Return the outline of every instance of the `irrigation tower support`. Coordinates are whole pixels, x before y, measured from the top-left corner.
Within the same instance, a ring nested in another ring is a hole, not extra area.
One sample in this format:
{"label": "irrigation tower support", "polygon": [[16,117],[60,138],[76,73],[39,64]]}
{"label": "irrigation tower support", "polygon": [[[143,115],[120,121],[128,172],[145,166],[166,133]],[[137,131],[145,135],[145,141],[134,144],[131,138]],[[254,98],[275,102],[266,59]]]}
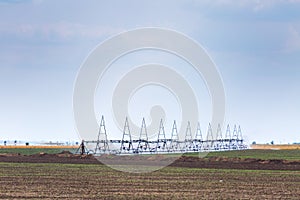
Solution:
{"label": "irrigation tower support", "polygon": [[237,127],[235,124],[234,127],[231,140],[231,145],[230,145],[233,150],[238,149],[238,134]]}
{"label": "irrigation tower support", "polygon": [[194,146],[198,151],[202,149],[203,147],[203,137],[202,135],[200,123],[198,121],[197,126],[196,132],[194,140]]}
{"label": "irrigation tower support", "polygon": [[212,128],[210,123],[209,123],[207,132],[207,136],[205,144],[205,150],[208,150],[213,148],[213,145],[214,141]]}
{"label": "irrigation tower support", "polygon": [[128,118],[126,117],[123,131],[123,135],[121,143],[120,152],[129,153],[129,152],[133,151],[133,146],[131,134],[128,121]]}
{"label": "irrigation tower support", "polygon": [[222,150],[223,148],[223,144],[222,131],[221,126],[219,123],[218,126],[216,136],[216,141],[214,145],[215,150]]}
{"label": "irrigation tower support", "polygon": [[163,123],[163,118],[162,120],[161,118],[160,123],[159,129],[157,142],[156,149],[157,152],[161,151],[165,151],[167,147],[165,132],[164,126]]}
{"label": "irrigation tower support", "polygon": [[228,124],[226,129],[224,141],[224,149],[228,149],[229,150],[230,149],[231,141],[231,136],[230,125]]}
{"label": "irrigation tower support", "polygon": [[102,153],[107,154],[105,153],[109,153],[109,147],[107,138],[107,134],[105,125],[104,116],[102,115],[100,124],[99,129],[99,131],[97,140],[95,149],[95,153],[99,152],[100,154]]}
{"label": "irrigation tower support", "polygon": [[185,145],[184,149],[185,148],[184,150],[188,150],[189,151],[193,149],[194,148],[193,145],[193,141],[191,128],[190,121],[188,121],[188,122],[185,135],[185,140],[184,147]]}
{"label": "irrigation tower support", "polygon": [[140,134],[138,146],[137,152],[150,151],[149,142],[148,138],[147,129],[144,117],[142,120],[141,130],[140,128]]}
{"label": "irrigation tower support", "polygon": [[177,127],[176,122],[176,120],[174,120],[172,128],[171,137],[169,148],[170,153],[171,152],[179,150],[179,139]]}

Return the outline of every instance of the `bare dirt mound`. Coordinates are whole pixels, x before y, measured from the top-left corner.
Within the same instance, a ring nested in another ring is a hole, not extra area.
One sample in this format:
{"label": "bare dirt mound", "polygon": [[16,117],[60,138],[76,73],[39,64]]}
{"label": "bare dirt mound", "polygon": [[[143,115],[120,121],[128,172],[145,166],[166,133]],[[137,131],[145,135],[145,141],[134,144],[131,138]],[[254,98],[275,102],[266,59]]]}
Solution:
{"label": "bare dirt mound", "polygon": [[270,170],[300,170],[300,161],[290,161],[278,159],[266,160],[251,158],[245,158],[247,159],[239,158],[214,157],[207,158],[187,157],[183,156],[170,166],[172,166],[202,168],[206,168],[229,169],[247,169]]}
{"label": "bare dirt mound", "polygon": [[41,152],[42,153],[30,155],[12,154],[1,154],[0,157],[0,162],[7,162],[28,163],[60,163],[81,164],[86,164],[84,163],[91,164],[95,164],[100,162],[91,155],[81,155],[73,154],[70,152],[62,152],[58,154],[49,154]]}

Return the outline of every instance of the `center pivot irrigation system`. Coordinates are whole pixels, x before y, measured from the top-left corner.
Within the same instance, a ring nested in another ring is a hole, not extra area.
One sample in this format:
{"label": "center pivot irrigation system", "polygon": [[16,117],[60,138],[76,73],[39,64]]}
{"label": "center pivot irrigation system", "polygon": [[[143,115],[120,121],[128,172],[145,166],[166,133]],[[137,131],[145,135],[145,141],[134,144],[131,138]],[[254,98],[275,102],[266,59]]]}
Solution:
{"label": "center pivot irrigation system", "polygon": [[203,138],[199,123],[198,123],[195,135],[193,138],[190,122],[188,122],[184,140],[180,140],[178,134],[176,122],[175,119],[172,128],[171,135],[169,139],[166,137],[165,130],[162,119],[161,119],[156,140],[149,140],[148,137],[147,128],[144,117],[140,130],[139,139],[132,139],[132,137],[129,126],[128,119],[126,118],[123,131],[123,135],[121,140],[107,140],[107,133],[104,118],[102,115],[97,140],[91,141],[83,141],[77,151],[83,154],[94,154],[98,155],[105,154],[117,154],[121,155],[136,154],[148,154],[171,153],[200,152],[234,150],[240,150],[248,148],[242,137],[242,132],[240,126],[234,126],[232,135],[228,124],[226,130],[225,137],[223,138],[220,124],[219,124],[214,138],[213,131],[210,123],[208,126],[207,137]]}

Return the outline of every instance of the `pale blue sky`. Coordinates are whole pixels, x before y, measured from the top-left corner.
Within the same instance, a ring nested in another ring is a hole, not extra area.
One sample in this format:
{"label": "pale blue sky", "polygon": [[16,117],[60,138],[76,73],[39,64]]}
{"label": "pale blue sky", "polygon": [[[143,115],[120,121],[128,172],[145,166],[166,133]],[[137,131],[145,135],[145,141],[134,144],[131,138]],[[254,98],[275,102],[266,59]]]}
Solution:
{"label": "pale blue sky", "polygon": [[[168,28],[179,31],[191,37],[205,47],[217,66],[223,79],[227,98],[226,122],[240,124],[249,141],[266,142],[273,140],[277,143],[292,142],[300,142],[300,34],[300,1],[294,0],[273,0],[255,1],[251,0],[235,1],[231,0],[199,1],[194,0],[174,1],[124,1],[24,0],[6,1],[0,0],[0,130],[0,140],[14,139],[31,140],[78,140],[73,118],[72,105],[73,84],[81,64],[92,49],[107,38],[126,30],[148,26]],[[202,129],[206,130],[206,124]]]}

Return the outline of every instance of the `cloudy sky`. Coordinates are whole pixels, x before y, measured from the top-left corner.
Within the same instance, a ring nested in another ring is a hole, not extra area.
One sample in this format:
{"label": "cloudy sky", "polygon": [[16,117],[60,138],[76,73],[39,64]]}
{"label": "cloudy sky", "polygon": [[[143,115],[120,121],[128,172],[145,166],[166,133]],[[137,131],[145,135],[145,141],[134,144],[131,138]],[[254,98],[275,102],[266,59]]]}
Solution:
{"label": "cloudy sky", "polygon": [[74,83],[81,64],[95,46],[112,36],[124,31],[141,27],[159,27],[173,29],[191,37],[205,48],[217,66],[223,79],[226,95],[226,122],[240,124],[244,134],[250,142],[254,141],[265,143],[273,140],[277,143],[300,142],[300,0],[251,0],[235,1],[231,0],[199,1],[194,0],[174,1],[120,1],[28,0],[0,0],[0,136],[0,140],[78,140],[72,109],[72,98]]}

